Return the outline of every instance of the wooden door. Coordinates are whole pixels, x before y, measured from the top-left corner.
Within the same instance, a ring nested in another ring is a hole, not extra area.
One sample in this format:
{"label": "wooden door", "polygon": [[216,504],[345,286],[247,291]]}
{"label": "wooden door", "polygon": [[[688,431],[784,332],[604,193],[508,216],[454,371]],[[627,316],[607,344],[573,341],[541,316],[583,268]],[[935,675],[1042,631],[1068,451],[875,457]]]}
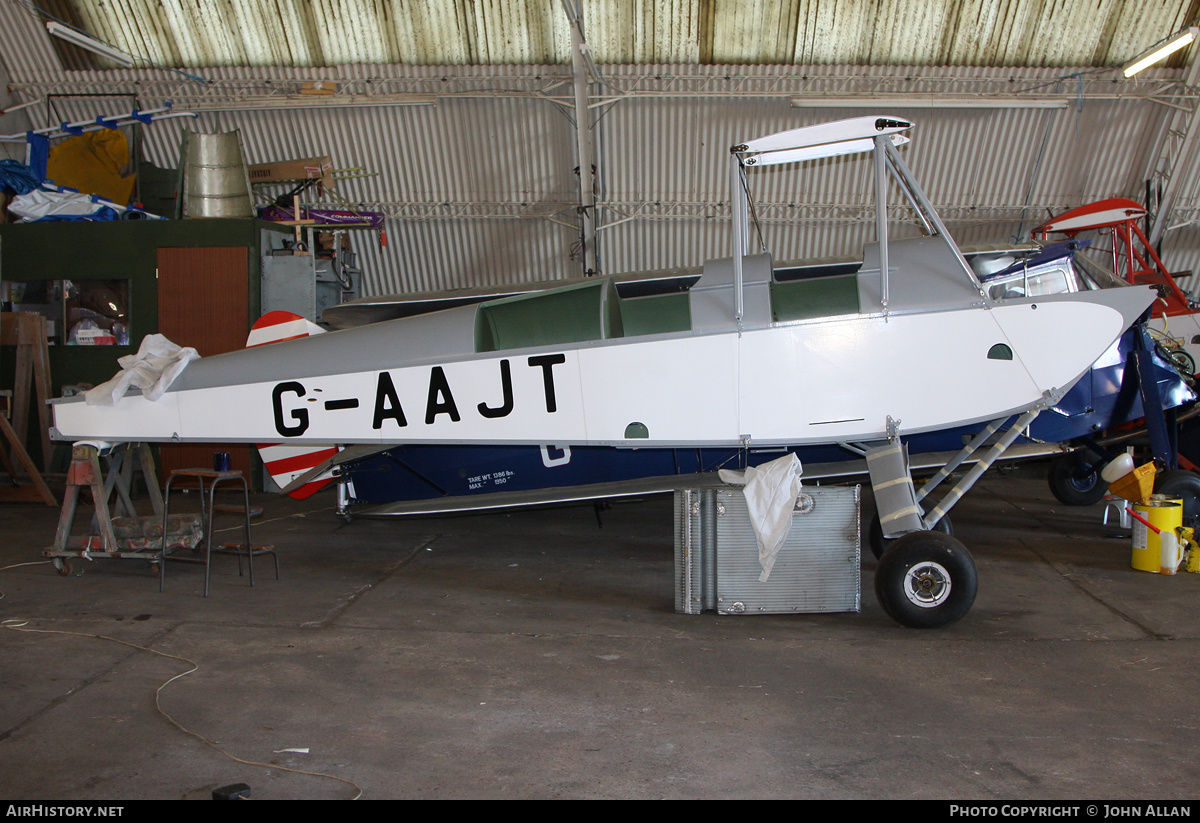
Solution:
{"label": "wooden door", "polygon": [[[243,247],[158,248],[158,331],[179,346],[193,346],[203,358],[244,348],[250,327],[249,310],[248,249]],[[230,452],[232,469],[240,469],[253,484],[251,447],[246,445],[206,443],[202,444],[165,444],[160,448],[161,469],[164,479],[173,468],[212,468],[214,452]],[[237,409],[229,409],[228,414],[237,414]]]}

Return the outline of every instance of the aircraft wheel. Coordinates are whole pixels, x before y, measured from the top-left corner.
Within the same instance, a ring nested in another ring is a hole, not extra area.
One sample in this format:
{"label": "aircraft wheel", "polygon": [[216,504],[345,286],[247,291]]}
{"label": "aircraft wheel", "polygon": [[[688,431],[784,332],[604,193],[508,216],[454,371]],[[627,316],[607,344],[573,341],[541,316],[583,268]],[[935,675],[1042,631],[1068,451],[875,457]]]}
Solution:
{"label": "aircraft wheel", "polygon": [[971,608],[977,594],[977,571],[973,559],[962,543],[949,535],[934,530],[909,533],[897,539],[880,560],[875,576],[875,590],[878,601],[887,614],[902,625],[913,628],[937,628],[949,625],[961,619]]}
{"label": "aircraft wheel", "polygon": [[1200,516],[1200,475],[1186,470],[1168,470],[1157,476],[1155,484],[1155,492],[1174,498],[1179,498],[1183,500],[1183,518],[1186,525],[1194,524]]}
{"label": "aircraft wheel", "polygon": [[[881,558],[899,538],[889,539],[884,537],[878,512],[875,513],[868,530],[868,544],[872,553],[877,560]],[[952,523],[948,515],[944,515],[934,527],[934,531],[952,536],[954,532]]]}
{"label": "aircraft wheel", "polygon": [[1083,464],[1075,454],[1066,454],[1054,459],[1050,465],[1047,478],[1049,487],[1055,498],[1065,505],[1076,506],[1085,506],[1094,504],[1103,499],[1108,487],[1104,482],[1097,467]]}

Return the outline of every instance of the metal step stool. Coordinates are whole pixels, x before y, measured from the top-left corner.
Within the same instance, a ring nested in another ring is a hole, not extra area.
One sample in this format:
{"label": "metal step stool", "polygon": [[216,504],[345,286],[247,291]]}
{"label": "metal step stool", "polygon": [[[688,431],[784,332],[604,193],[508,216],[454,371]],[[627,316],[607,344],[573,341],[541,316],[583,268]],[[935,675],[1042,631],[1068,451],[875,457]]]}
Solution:
{"label": "metal step stool", "polygon": [[[173,469],[167,480],[163,498],[163,516],[165,524],[169,510],[170,494],[173,482],[178,479],[183,481],[196,480],[200,494],[201,510],[200,515],[205,524],[203,543],[205,550],[204,559],[183,557],[169,558],[182,562],[203,562],[205,566],[204,597],[209,595],[212,553],[238,555],[239,576],[242,576],[242,558],[246,557],[251,587],[255,585],[253,562],[255,556],[270,554],[274,562],[276,580],[280,579],[278,558],[272,546],[254,544],[251,538],[251,517],[261,515],[263,508],[250,505],[248,483],[240,470],[229,470],[219,471],[201,468]],[[239,514],[243,516],[243,541],[234,543],[225,543],[215,549],[212,542],[212,520],[215,512]],[[243,505],[216,504],[214,499],[216,489],[223,483],[239,483],[243,492]],[[160,565],[160,591],[165,590],[165,571],[168,554],[165,550]],[[207,505],[205,499],[205,489],[207,481]]]}

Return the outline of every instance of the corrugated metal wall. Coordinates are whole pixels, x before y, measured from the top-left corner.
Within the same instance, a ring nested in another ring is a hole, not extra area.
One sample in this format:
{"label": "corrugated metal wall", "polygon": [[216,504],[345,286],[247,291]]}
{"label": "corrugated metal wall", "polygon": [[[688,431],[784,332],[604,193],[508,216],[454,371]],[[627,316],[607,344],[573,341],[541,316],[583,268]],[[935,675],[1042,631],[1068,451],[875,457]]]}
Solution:
{"label": "corrugated metal wall", "polygon": [[[240,129],[249,163],[330,154],[337,168],[362,167],[370,176],[338,183],[337,200],[390,211],[387,247],[374,232],[355,235],[370,294],[578,275],[577,233],[546,218],[573,221],[577,195],[572,124],[567,110],[546,100],[523,97],[439,99],[436,106],[208,112],[195,119],[169,121],[144,129],[146,158],[163,167],[176,166],[181,130],[218,131]],[[965,242],[1005,242],[1053,212],[1117,194],[1142,199],[1149,148],[1167,108],[1144,100],[1089,100],[1079,109],[944,109],[888,111],[914,120],[913,143],[901,150],[953,231]],[[728,147],[736,142],[783,129],[872,112],[860,109],[795,109],[786,97],[661,97],[626,98],[596,112],[602,225],[641,215],[601,231],[600,262],[603,272],[632,271],[701,263],[706,257],[727,255]],[[841,158],[797,168],[757,170],[751,178],[766,241],[779,259],[852,255],[873,232],[859,224],[872,196],[861,159]],[[134,106],[136,98],[56,98],[55,118],[84,119]],[[1166,243],[1171,266],[1200,269],[1200,250],[1182,234]],[[645,74],[630,67],[601,67],[616,82]],[[426,79],[446,70],[423,67],[399,70]],[[224,69],[221,78],[253,78],[257,70]],[[1196,212],[1195,191],[1180,203],[1184,215]],[[720,73],[735,76],[747,68],[721,67]]]}
{"label": "corrugated metal wall", "polygon": [[[911,144],[900,150],[953,232],[965,242],[1010,242],[1047,216],[1100,198],[1121,195],[1141,200],[1148,148],[1166,111],[1150,102],[1101,100],[1085,102],[1081,109],[898,109],[885,111],[915,120]],[[725,204],[728,199],[728,145],[787,128],[875,112],[861,109],[793,109],[786,99],[629,100],[614,107],[600,122],[604,161],[602,201],[608,204],[634,203],[651,195],[667,202]],[[874,230],[859,224],[871,203],[869,168],[861,157],[826,160],[800,169],[788,167],[751,172],[752,189],[762,210],[765,240],[778,259],[854,255]],[[602,268],[611,271],[697,263],[706,255],[729,253],[724,210],[714,209],[710,218],[633,220],[602,233]]]}

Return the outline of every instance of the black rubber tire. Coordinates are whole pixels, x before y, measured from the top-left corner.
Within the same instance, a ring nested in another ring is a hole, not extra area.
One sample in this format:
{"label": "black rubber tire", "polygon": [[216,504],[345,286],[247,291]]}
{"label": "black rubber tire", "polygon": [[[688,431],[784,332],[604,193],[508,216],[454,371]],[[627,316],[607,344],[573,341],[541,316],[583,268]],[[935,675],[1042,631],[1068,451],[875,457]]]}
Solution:
{"label": "black rubber tire", "polygon": [[906,627],[923,629],[943,627],[952,624],[965,616],[973,604],[977,593],[978,579],[974,560],[963,544],[955,538],[937,531],[920,531],[898,538],[880,560],[875,576],[874,585],[878,602],[888,615]]}
{"label": "black rubber tire", "polygon": [[1200,475],[1190,471],[1177,469],[1162,472],[1155,478],[1155,493],[1183,500],[1183,525],[1194,526],[1200,518]]}
{"label": "black rubber tire", "polygon": [[[878,512],[876,512],[873,517],[868,530],[868,544],[872,553],[877,560],[881,558],[898,539],[889,539],[884,537]],[[934,531],[953,536],[954,532],[952,521],[948,515],[944,515],[934,527]],[[928,514],[928,509],[923,503],[923,510]]]}
{"label": "black rubber tire", "polygon": [[1056,457],[1050,464],[1047,480],[1050,489],[1055,498],[1065,505],[1074,506],[1085,506],[1092,505],[1102,500],[1107,491],[1107,485],[1100,476],[1099,468],[1093,465],[1081,471],[1078,456],[1071,454]]}

